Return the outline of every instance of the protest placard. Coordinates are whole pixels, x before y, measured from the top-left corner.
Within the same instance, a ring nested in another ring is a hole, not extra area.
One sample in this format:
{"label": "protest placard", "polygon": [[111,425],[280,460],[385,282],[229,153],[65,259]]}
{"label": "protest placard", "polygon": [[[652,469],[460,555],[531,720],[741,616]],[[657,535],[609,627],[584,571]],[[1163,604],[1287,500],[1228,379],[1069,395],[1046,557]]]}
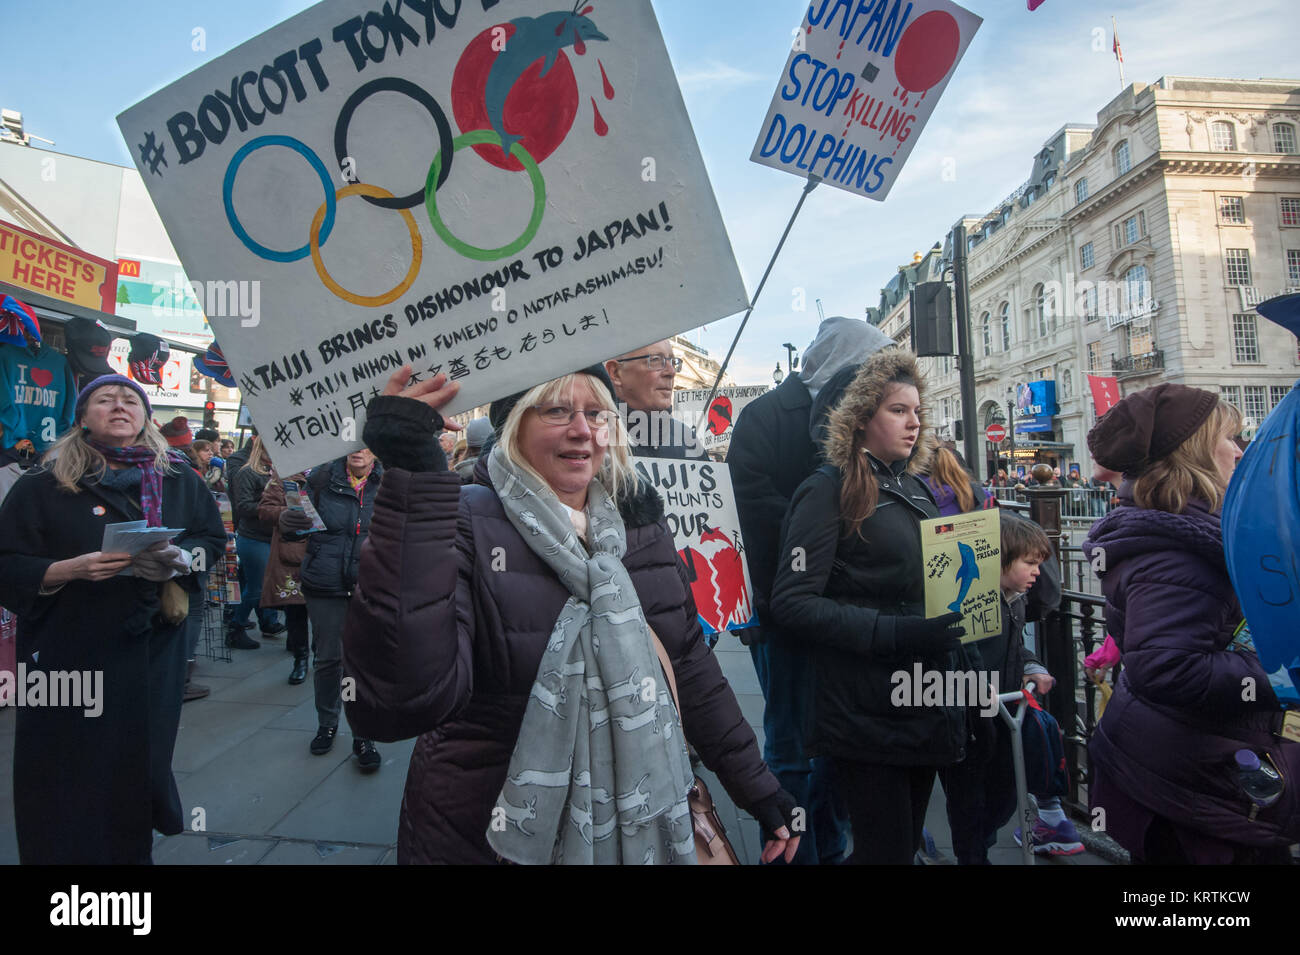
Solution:
{"label": "protest placard", "polygon": [[925,520],[921,522],[922,557],[925,576],[925,616],[931,618],[954,612],[963,613],[964,643],[996,636],[1002,628],[1000,592],[1001,561],[999,512],[995,509]]}
{"label": "protest placard", "polygon": [[626,0],[568,7],[568,0],[464,1],[325,0],[180,79],[120,115],[120,128],[276,465],[287,474],[359,447],[365,405],[397,367],[410,361],[421,380],[445,372],[462,386],[449,415],[744,308],[746,295],[650,1]]}
{"label": "protest placard", "polygon": [[829,185],[878,200],[885,199],[983,19],[945,0],[812,0],[793,45],[750,160],[804,177],[816,176]]}
{"label": "protest placard", "polygon": [[744,555],[745,551],[736,509],[729,469],[726,464],[718,462],[684,461],[641,457],[634,460],[637,471],[658,490],[664,501],[667,522],[679,554],[687,569],[693,596],[704,634],[714,634],[724,630],[740,630],[758,624],[753,611],[752,587]]}
{"label": "protest placard", "polygon": [[768,385],[725,387],[718,389],[705,414],[705,403],[710,393],[710,389],[684,389],[673,392],[673,412],[675,417],[696,428],[699,440],[706,451],[728,445],[734,424],[743,408],[752,401],[768,391]]}

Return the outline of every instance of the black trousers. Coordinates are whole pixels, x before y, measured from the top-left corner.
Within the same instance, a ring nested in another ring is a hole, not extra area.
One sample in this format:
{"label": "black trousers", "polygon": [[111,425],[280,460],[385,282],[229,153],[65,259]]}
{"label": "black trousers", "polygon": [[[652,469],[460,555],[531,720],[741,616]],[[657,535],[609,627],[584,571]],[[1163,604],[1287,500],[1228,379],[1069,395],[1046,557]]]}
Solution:
{"label": "black trousers", "polygon": [[927,806],[936,778],[936,767],[904,767],[835,759],[837,780],[848,808],[853,836],[854,851],[848,862],[852,864],[879,865],[911,865],[921,842]]}
{"label": "black trousers", "polygon": [[287,630],[286,649],[293,654],[295,658],[308,656],[310,652],[309,639],[309,615],[305,605],[287,605],[280,608],[284,611]]}

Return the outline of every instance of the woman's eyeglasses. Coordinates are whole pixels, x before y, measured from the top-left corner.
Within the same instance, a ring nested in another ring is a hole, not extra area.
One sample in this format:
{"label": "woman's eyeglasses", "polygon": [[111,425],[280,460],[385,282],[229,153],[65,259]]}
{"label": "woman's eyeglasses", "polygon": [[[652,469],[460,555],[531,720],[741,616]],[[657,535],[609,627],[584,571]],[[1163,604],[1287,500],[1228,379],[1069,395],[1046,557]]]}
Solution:
{"label": "woman's eyeglasses", "polygon": [[681,358],[676,356],[665,356],[658,354],[644,354],[621,359],[617,359],[618,363],[624,363],[644,359],[648,368],[652,371],[660,371],[664,369],[665,365],[670,363],[674,371],[680,371],[683,363]]}
{"label": "woman's eyeglasses", "polygon": [[565,406],[559,406],[534,406],[541,420],[550,425],[557,426],[566,426],[570,424],[576,415],[580,414],[584,416],[590,428],[594,430],[608,427],[616,413],[603,409],[592,409],[577,411]]}

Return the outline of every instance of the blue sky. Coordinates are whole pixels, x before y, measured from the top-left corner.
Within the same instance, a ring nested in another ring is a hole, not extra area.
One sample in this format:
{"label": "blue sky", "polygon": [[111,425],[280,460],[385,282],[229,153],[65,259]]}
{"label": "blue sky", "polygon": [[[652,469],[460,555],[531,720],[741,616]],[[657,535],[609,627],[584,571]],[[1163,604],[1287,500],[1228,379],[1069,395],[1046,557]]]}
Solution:
{"label": "blue sky", "polygon": [[[1110,17],[1117,17],[1127,80],[1151,83],[1164,74],[1250,78],[1299,76],[1295,0],[1116,0],[1108,3],[1049,0],[1031,14],[1022,0],[968,0],[963,5],[985,19],[889,197],[883,205],[824,186],[809,198],[733,359],[732,374],[741,384],[766,382],[787,340],[803,349],[817,329],[816,298],[828,314],[861,317],[899,265],[942,238],[961,214],[985,212],[1022,182],[1043,142],[1066,122],[1089,123],[1121,87],[1110,43]],[[128,165],[132,162],[113,119],[120,111],[191,70],[310,5],[286,0],[127,0],[123,3],[5,1],[5,75],[0,87],[0,105],[23,112],[28,132],[54,140],[58,151]],[[806,4],[800,0],[653,0],[748,290],[752,293],[803,187],[799,179],[748,160]],[[713,324],[699,336],[702,345],[721,359],[738,324],[738,317]],[[206,51],[192,50],[193,28],[206,30]],[[805,290],[807,311],[794,311],[794,289]],[[948,156],[956,160],[956,178],[941,176]]]}

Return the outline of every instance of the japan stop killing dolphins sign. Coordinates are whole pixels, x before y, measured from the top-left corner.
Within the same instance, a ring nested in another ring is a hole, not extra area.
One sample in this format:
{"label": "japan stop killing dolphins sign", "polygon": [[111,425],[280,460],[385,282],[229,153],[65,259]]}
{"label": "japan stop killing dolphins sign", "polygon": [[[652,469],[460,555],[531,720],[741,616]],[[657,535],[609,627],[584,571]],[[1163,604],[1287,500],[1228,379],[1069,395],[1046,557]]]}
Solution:
{"label": "japan stop killing dolphins sign", "polygon": [[410,362],[421,379],[445,372],[462,385],[451,414],[745,308],[747,296],[649,0],[459,0],[326,0],[196,70],[121,114],[119,126],[279,471],[284,474],[334,458],[360,445],[366,403],[399,365]]}
{"label": "japan stop killing dolphins sign", "polygon": [[804,177],[814,176],[839,189],[884,201],[983,19],[946,0],[813,0],[799,29],[750,160]]}

